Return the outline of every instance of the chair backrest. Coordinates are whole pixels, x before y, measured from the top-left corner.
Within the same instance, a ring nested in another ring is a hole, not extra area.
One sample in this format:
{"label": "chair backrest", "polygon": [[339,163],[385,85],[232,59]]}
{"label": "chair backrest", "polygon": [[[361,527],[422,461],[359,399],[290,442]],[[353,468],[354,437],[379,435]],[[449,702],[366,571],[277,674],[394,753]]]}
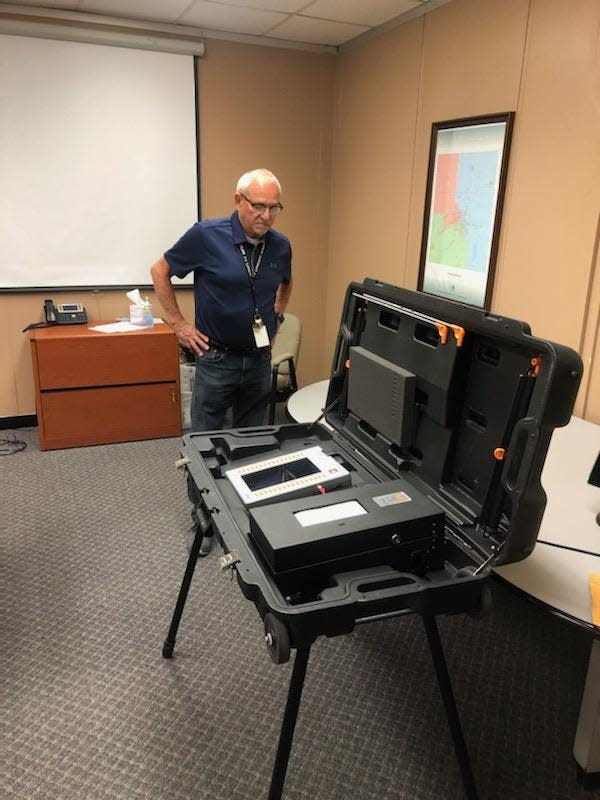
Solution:
{"label": "chair backrest", "polygon": [[[284,321],[280,327],[275,342],[272,353],[272,358],[275,362],[279,356],[283,354],[291,354],[294,358],[294,365],[297,367],[301,341],[302,325],[299,318],[286,312]],[[289,368],[287,362],[281,364],[279,370],[281,375],[285,375],[289,374]]]}

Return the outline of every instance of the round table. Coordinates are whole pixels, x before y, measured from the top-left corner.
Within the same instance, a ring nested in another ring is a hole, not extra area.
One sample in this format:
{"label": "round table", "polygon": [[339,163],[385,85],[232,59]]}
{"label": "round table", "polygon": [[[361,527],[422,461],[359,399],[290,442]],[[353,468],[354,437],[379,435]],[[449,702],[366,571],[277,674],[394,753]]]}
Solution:
{"label": "round table", "polygon": [[315,421],[320,415],[325,406],[329,385],[329,380],[324,380],[311,384],[297,391],[289,398],[286,408],[288,413],[293,420],[300,423],[310,423]]}

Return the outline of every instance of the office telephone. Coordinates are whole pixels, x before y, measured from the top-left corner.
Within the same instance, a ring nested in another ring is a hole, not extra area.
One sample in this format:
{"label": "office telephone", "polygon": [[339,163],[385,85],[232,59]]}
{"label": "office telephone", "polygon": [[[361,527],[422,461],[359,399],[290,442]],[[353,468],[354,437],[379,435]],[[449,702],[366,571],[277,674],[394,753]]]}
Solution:
{"label": "office telephone", "polygon": [[87,323],[87,315],[84,307],[79,303],[59,304],[55,306],[51,299],[44,300],[44,316],[46,324],[78,324]]}

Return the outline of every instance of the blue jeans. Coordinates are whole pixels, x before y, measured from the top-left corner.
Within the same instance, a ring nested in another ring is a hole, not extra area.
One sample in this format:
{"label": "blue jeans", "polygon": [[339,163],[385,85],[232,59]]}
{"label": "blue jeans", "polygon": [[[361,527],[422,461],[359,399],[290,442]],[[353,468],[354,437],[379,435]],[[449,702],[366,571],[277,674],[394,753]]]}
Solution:
{"label": "blue jeans", "polygon": [[233,418],[232,427],[254,427],[262,425],[269,398],[271,383],[271,348],[266,348],[250,355],[236,355],[215,350],[211,348],[196,358],[196,370],[191,407],[191,426],[193,431],[222,430],[226,412],[231,407]]}

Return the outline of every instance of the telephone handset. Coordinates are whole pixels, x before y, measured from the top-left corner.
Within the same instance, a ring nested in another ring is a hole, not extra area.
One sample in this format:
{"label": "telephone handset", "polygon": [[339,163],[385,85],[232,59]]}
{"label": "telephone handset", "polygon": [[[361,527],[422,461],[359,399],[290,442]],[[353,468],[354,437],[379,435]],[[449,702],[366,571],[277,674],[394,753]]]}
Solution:
{"label": "telephone handset", "polygon": [[55,324],[57,320],[56,319],[56,310],[53,301],[50,299],[46,299],[44,302],[44,316],[46,323],[51,324]]}
{"label": "telephone handset", "polygon": [[84,307],[79,303],[59,304],[55,306],[51,299],[44,300],[44,316],[46,323],[50,325],[59,324],[78,324],[87,323],[87,315]]}

